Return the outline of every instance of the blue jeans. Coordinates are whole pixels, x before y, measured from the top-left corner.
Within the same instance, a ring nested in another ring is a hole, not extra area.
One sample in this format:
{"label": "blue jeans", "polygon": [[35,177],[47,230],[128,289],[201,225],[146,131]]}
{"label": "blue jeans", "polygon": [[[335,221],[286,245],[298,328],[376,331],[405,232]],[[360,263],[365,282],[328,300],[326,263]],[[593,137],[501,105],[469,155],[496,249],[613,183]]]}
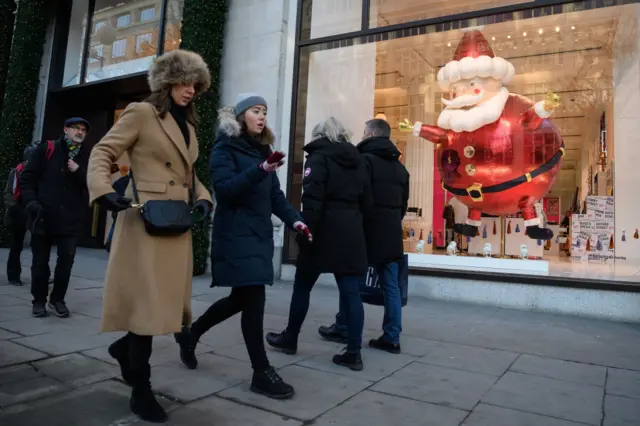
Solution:
{"label": "blue jeans", "polygon": [[[360,294],[360,284],[364,277],[358,276],[334,274],[340,292],[340,311],[344,317],[344,326],[347,336],[347,352],[354,352],[360,351],[362,344],[362,337],[364,321],[364,309]],[[287,333],[291,336],[297,338],[308,311],[311,291],[320,274],[316,272],[307,271],[297,268],[295,276],[293,294],[291,300]]]}
{"label": "blue jeans", "polygon": [[[401,295],[398,278],[399,278],[399,264],[395,262],[390,263],[377,266],[376,269],[384,300],[383,339],[393,344],[400,344],[400,334],[402,330],[402,304]],[[336,330],[340,332],[346,331],[346,322],[342,314],[342,305],[341,303],[340,310],[336,316]]]}

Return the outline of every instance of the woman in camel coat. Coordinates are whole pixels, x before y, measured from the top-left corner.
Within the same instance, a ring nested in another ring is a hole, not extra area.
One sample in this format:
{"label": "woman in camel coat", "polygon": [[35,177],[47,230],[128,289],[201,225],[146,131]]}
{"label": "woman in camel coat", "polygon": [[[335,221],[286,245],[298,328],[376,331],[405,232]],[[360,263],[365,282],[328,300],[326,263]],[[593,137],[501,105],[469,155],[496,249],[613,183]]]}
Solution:
{"label": "woman in camel coat", "polygon": [[[137,187],[140,204],[150,200],[190,200],[194,166],[199,154],[194,126],[196,118],[192,99],[209,88],[210,75],[206,64],[198,54],[177,49],[158,58],[149,71],[148,81],[152,94],[143,102],[130,104],[112,129],[93,149],[88,167],[88,185],[91,203],[96,202],[113,211],[120,211],[114,232],[105,283],[102,323],[102,331],[128,331],[127,335],[110,346],[109,353],[119,362],[124,380],[133,386],[131,409],[146,421],[163,422],[168,417],[151,392],[149,359],[152,346],[152,337],[180,331],[182,325],[189,325],[191,321],[192,239],[191,231],[178,236],[164,237],[152,236],[147,233],[139,210],[130,208],[134,197],[131,183],[123,197],[114,191],[111,181],[111,166],[125,151],[130,158],[132,175]],[[210,215],[212,200],[208,190],[195,178],[195,208],[203,218]]]}

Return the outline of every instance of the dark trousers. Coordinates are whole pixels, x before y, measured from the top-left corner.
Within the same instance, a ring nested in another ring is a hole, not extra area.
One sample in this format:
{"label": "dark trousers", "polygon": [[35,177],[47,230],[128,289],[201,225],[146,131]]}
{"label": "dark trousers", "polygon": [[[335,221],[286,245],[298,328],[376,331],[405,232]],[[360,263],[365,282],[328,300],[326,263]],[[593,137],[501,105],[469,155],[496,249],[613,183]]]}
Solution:
{"label": "dark trousers", "polygon": [[20,281],[22,270],[20,258],[22,253],[24,240],[26,232],[26,217],[23,210],[19,209],[15,206],[7,213],[10,215],[11,223],[10,223],[12,238],[9,255],[7,263],[7,278],[11,281]]}
{"label": "dark trousers", "polygon": [[[360,283],[364,278],[364,274],[355,276],[349,275],[334,274],[340,292],[340,311],[344,316],[347,327],[347,352],[359,352],[362,344],[362,337],[364,321],[364,312],[363,303],[360,294]],[[293,295],[291,300],[287,332],[296,337],[298,336],[308,311],[311,291],[320,275],[320,273],[297,268],[294,281]]]}
{"label": "dark trousers", "polygon": [[77,241],[76,237],[70,236],[58,236],[54,237],[46,235],[32,235],[31,244],[32,253],[33,257],[31,271],[32,278],[31,291],[33,298],[33,303],[46,303],[48,293],[49,263],[52,246],[57,244],[57,260],[54,275],[54,286],[49,298],[50,303],[64,301],[68,286],[75,257],[76,251]]}
{"label": "dark trousers", "polygon": [[241,312],[241,328],[247,350],[254,370],[261,370],[269,368],[270,364],[266,354],[263,337],[263,331],[264,311],[266,298],[265,293],[265,286],[248,286],[232,288],[230,295],[217,301],[207,309],[205,313],[192,324],[191,331],[195,337],[199,338],[210,329],[216,325]]}

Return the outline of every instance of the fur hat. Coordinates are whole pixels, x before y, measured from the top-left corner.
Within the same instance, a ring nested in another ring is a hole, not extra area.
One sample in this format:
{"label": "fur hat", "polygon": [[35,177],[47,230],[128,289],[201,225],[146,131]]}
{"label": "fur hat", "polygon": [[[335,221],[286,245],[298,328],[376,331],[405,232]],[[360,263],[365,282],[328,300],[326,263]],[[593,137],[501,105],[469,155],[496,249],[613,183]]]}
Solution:
{"label": "fur hat", "polygon": [[178,84],[194,84],[197,95],[207,91],[211,83],[211,76],[207,65],[201,56],[196,53],[190,51],[178,49],[168,52],[157,58],[151,66],[148,72],[148,83],[152,92],[158,92]]}

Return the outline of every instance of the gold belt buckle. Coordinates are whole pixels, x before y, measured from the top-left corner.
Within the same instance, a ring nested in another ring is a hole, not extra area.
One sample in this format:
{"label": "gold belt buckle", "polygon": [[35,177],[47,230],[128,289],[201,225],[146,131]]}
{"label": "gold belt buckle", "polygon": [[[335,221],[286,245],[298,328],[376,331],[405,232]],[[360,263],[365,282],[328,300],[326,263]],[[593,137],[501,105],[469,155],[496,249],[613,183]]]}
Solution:
{"label": "gold belt buckle", "polygon": [[467,192],[471,199],[475,202],[479,202],[483,201],[482,184],[478,183],[474,183],[466,189]]}

